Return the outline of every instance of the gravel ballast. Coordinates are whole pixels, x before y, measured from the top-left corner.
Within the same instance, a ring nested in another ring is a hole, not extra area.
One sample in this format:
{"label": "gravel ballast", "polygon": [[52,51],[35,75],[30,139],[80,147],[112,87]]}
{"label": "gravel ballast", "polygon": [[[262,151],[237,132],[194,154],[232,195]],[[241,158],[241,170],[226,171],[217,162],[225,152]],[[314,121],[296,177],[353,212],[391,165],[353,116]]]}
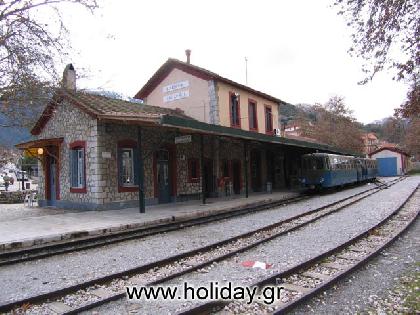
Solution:
{"label": "gravel ballast", "polygon": [[[24,263],[16,265],[5,266],[0,269],[0,280],[2,287],[0,294],[0,303],[19,299],[76,284],[84,281],[124,270],[209,244],[236,235],[240,234],[288,217],[314,209],[358,192],[365,191],[374,185],[364,185],[362,186],[315,198],[273,210],[266,211],[178,231],[163,234],[138,240],[130,241],[90,250],[77,252]],[[405,181],[396,185],[409,186],[409,181]]]}
{"label": "gravel ballast", "polygon": [[400,282],[411,276],[414,272],[420,272],[420,221],[417,219],[413,226],[405,233],[392,245],[361,269],[335,285],[320,296],[314,297],[310,302],[294,310],[291,314],[306,314],[310,313],[317,314],[352,314],[356,313],[369,314],[412,313],[413,310],[404,310],[404,297],[396,297],[394,290],[400,286]]}
{"label": "gravel ballast", "polygon": [[[376,224],[399,207],[402,202],[406,199],[419,183],[419,177],[411,177],[405,181],[370,197],[340,212],[324,218],[297,231],[290,233],[286,236],[276,239],[227,261],[212,266],[200,272],[186,275],[181,278],[172,280],[168,285],[175,285],[180,289],[186,280],[189,285],[208,287],[211,281],[225,282],[230,281],[237,285],[250,285],[271,275],[282,271],[341,244]],[[97,309],[100,314],[122,313],[129,312],[142,314],[175,313],[191,305],[191,302],[180,301],[176,300],[170,301],[151,301],[139,303],[134,303],[124,300],[106,305]],[[245,268],[240,263],[249,260],[256,260],[273,264],[273,268],[266,270]]]}

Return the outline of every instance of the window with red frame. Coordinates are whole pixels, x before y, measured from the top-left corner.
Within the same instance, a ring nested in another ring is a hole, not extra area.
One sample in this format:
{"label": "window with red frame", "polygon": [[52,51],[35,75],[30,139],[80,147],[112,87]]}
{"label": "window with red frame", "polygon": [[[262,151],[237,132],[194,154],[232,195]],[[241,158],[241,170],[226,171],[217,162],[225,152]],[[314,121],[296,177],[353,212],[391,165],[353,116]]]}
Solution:
{"label": "window with red frame", "polygon": [[118,176],[118,192],[133,192],[138,190],[139,180],[138,174],[139,172],[139,163],[137,142],[128,138],[127,140],[122,140],[118,142],[117,158]]}
{"label": "window with red frame", "polygon": [[77,141],[70,144],[70,188],[71,192],[78,192],[82,193],[86,191],[85,160],[85,145],[86,145],[85,141]]}
{"label": "window with red frame", "polygon": [[200,175],[199,163],[198,159],[194,158],[192,158],[188,160],[188,176],[189,182],[195,182],[199,181]]}
{"label": "window with red frame", "polygon": [[272,112],[272,111],[271,107],[265,107],[265,118],[266,132],[272,132],[273,130]]}
{"label": "window with red frame", "polygon": [[249,105],[248,109],[249,113],[249,129],[252,130],[258,130],[257,113],[257,104],[255,101],[251,100],[249,100]]}
{"label": "window with red frame", "polygon": [[240,96],[236,93],[234,93],[230,92],[230,114],[231,126],[234,127],[240,127],[240,103],[239,98]]}

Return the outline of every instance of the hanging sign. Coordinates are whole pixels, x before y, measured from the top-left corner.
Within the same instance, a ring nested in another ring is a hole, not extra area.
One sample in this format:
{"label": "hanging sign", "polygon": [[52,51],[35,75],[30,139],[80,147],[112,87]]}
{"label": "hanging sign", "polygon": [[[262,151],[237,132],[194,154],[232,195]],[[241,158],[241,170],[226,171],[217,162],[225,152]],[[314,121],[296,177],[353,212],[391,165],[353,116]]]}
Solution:
{"label": "hanging sign", "polygon": [[183,136],[175,137],[175,144],[186,143],[191,143],[192,141],[192,135],[187,135]]}

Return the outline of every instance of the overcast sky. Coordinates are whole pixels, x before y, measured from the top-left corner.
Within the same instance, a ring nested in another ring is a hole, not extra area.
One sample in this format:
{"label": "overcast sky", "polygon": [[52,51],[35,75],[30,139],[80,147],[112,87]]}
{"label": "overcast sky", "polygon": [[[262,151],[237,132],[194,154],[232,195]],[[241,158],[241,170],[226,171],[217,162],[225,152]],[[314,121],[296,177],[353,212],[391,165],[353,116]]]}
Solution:
{"label": "overcast sky", "polygon": [[248,57],[248,85],[293,104],[302,103],[325,103],[329,97],[336,95],[344,96],[347,104],[353,111],[359,121],[366,123],[392,115],[394,108],[399,106],[405,99],[407,88],[403,83],[393,81],[391,73],[381,73],[368,85],[360,86],[356,83],[362,79],[361,61],[347,55],[350,35],[345,22],[331,5],[334,0],[254,1],[187,1],[181,0],[171,1],[99,0],[100,8],[93,17],[82,10],[69,8],[64,15],[71,34],[70,39],[76,52],[69,57],[77,69],[87,69],[89,77],[78,82],[78,87],[93,89],[99,88],[116,91],[132,97],[168,57],[185,60],[185,49],[192,49],[191,63],[241,83],[245,83],[245,57]]}

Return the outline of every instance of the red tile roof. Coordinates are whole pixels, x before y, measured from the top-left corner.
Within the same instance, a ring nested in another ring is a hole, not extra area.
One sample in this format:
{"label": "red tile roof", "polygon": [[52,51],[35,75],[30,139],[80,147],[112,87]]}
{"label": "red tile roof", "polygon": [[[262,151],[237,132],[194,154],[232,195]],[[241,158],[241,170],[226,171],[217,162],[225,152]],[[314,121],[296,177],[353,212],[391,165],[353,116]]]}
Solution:
{"label": "red tile roof", "polygon": [[157,122],[164,115],[171,115],[188,119],[192,119],[181,111],[169,109],[133,102],[108,97],[85,91],[72,92],[67,90],[59,89],[46,107],[41,116],[31,131],[32,135],[38,135],[52,116],[55,107],[65,99],[89,115],[97,119],[128,121],[132,120],[148,122]]}
{"label": "red tile roof", "polygon": [[399,148],[395,147],[388,147],[387,146],[379,148],[374,151],[370,153],[369,152],[369,157],[370,157],[375,154],[385,150],[387,150],[398,153],[408,156],[410,156],[410,154],[403,150]]}

